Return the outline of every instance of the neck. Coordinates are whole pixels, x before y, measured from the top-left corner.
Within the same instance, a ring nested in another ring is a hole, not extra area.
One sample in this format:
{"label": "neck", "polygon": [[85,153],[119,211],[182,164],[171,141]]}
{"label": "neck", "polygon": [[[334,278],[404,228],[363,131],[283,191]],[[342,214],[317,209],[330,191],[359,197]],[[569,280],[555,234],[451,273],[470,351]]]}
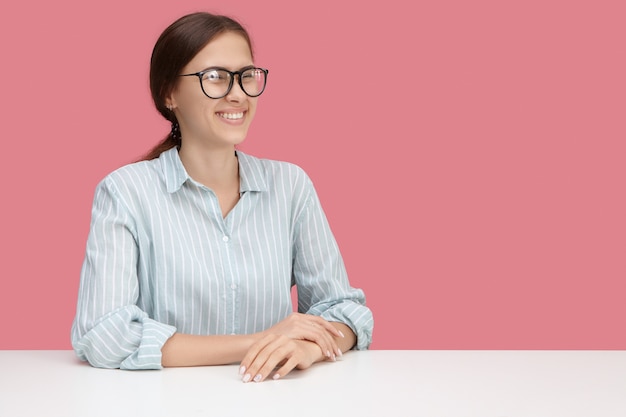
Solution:
{"label": "neck", "polygon": [[206,150],[193,149],[193,147],[181,145],[179,152],[180,159],[188,174],[196,181],[212,189],[221,189],[232,186],[235,182],[238,186],[239,178],[238,161],[236,156],[234,147],[226,147],[218,149]]}

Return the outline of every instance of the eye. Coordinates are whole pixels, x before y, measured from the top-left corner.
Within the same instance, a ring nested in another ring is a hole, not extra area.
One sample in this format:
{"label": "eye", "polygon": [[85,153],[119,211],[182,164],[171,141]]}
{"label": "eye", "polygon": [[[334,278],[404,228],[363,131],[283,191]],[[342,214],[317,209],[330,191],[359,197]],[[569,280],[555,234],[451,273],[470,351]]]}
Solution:
{"label": "eye", "polygon": [[242,75],[242,78],[247,79],[254,78],[257,74],[257,70],[255,69],[248,69],[250,70],[246,70]]}
{"label": "eye", "polygon": [[243,82],[250,82],[254,80],[259,81],[263,80],[265,75],[263,71],[261,69],[257,68],[253,68],[246,70],[241,76]]}
{"label": "eye", "polygon": [[217,70],[210,70],[204,73],[203,76],[203,81],[213,82],[217,83],[218,82],[228,81],[228,73],[215,69]]}

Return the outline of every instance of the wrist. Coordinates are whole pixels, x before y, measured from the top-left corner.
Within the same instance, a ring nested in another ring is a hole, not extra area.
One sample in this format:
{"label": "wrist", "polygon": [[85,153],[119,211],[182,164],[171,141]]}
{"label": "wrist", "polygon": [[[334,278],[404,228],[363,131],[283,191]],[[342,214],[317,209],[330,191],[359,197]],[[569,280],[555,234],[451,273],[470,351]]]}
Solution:
{"label": "wrist", "polygon": [[306,340],[296,340],[295,342],[302,345],[302,348],[306,350],[309,357],[313,363],[319,362],[323,361],[327,359],[319,345],[313,342]]}

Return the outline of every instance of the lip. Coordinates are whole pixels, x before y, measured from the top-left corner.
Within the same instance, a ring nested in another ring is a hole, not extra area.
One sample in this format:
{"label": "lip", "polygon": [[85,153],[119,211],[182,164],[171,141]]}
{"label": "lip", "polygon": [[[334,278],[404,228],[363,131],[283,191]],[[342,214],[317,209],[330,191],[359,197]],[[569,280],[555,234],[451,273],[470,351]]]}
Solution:
{"label": "lip", "polygon": [[[246,118],[247,114],[247,110],[245,109],[229,109],[227,110],[223,110],[215,112],[216,117],[221,121],[227,124],[232,125],[239,125],[243,124]],[[243,117],[239,119],[228,119],[221,116],[219,115],[222,114],[227,114],[230,113],[243,113]]]}

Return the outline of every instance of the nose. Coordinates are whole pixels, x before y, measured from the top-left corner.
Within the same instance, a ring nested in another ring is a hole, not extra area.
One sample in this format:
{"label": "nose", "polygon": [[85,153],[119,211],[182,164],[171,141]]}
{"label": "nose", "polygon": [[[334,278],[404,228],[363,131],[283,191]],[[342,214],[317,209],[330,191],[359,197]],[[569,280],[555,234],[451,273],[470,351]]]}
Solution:
{"label": "nose", "polygon": [[245,99],[246,95],[242,89],[240,84],[239,81],[239,75],[236,75],[231,89],[227,95],[226,94],[226,99],[230,101],[239,102],[243,101]]}

